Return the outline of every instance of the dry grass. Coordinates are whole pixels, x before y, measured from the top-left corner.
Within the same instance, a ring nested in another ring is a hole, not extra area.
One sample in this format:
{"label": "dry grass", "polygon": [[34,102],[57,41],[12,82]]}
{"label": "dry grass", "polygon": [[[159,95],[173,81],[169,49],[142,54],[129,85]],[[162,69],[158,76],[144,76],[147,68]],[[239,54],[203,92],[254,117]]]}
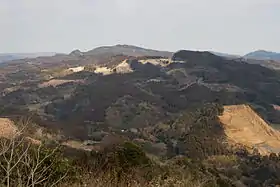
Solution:
{"label": "dry grass", "polygon": [[76,187],[127,187],[144,187],[142,186],[149,187],[202,187],[206,186],[205,183],[198,181],[193,181],[191,177],[183,177],[185,176],[179,177],[169,177],[165,179],[161,179],[161,177],[160,176],[148,182],[142,181],[144,182],[140,182],[131,178],[124,181],[118,181],[110,180],[111,176],[105,176],[107,177],[102,176],[104,177],[91,178],[93,177],[85,177],[82,185],[77,183],[73,184],[63,184],[59,186],[62,187],[69,187],[67,186]]}
{"label": "dry grass", "polygon": [[39,88],[45,88],[43,87],[53,86],[55,87],[63,84],[72,82],[75,83],[82,83],[85,81],[81,80],[69,80],[57,79],[54,79],[47,81],[38,85]]}
{"label": "dry grass", "polygon": [[7,118],[0,118],[0,137],[5,138],[10,138],[14,136],[18,130],[17,128],[11,120]]}
{"label": "dry grass", "polygon": [[216,156],[212,156],[208,158],[208,159],[204,161],[205,164],[209,164],[216,165],[214,166],[218,168],[221,167],[233,167],[237,165],[238,165],[238,161],[236,156],[232,155],[228,156],[224,155],[218,155]]}

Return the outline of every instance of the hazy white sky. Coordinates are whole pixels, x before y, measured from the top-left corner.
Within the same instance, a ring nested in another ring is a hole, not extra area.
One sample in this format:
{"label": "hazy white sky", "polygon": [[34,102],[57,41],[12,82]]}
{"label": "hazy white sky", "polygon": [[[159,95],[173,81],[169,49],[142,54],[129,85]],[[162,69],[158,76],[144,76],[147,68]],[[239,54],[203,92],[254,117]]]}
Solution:
{"label": "hazy white sky", "polygon": [[280,52],[280,0],[0,0],[0,53],[11,52],[69,52],[77,48],[83,51],[102,45],[128,44],[157,49],[176,51],[177,49],[184,49],[211,50],[239,54],[243,54],[256,49],[262,49]]}

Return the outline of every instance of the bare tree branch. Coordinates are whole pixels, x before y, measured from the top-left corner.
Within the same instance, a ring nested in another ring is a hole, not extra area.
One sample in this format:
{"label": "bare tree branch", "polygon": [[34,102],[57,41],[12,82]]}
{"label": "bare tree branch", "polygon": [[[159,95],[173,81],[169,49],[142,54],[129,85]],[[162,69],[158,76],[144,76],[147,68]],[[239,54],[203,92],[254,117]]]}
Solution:
{"label": "bare tree branch", "polygon": [[22,134],[23,130],[27,128],[22,126],[22,129],[9,139],[0,139],[0,170],[2,170],[5,175],[2,182],[7,187],[15,186],[19,186],[34,187],[40,185],[55,186],[63,180],[67,176],[67,172],[62,176],[55,180],[56,181],[48,180],[56,174],[52,170],[54,163],[51,163],[46,166],[45,161],[51,158],[56,152],[58,148],[53,149],[49,152],[44,152],[43,145],[34,145],[26,140]]}

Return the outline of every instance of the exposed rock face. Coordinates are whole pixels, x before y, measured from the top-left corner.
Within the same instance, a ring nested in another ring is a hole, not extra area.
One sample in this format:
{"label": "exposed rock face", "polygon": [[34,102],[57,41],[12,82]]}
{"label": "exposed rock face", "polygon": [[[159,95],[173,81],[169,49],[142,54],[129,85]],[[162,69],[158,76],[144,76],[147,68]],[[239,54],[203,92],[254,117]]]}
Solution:
{"label": "exposed rock face", "polygon": [[166,67],[169,63],[169,59],[165,58],[160,58],[158,59],[151,59],[139,60],[140,63],[145,64],[149,63],[155,65],[155,66],[159,66]]}
{"label": "exposed rock face", "polygon": [[240,144],[246,146],[250,150],[257,149],[262,155],[266,155],[272,152],[276,153],[280,152],[280,132],[274,129],[270,126],[257,114],[247,105],[234,105],[230,106],[225,106],[223,115],[219,117],[221,122],[224,124],[225,132],[228,138],[229,142],[236,144]]}
{"label": "exposed rock face", "polygon": [[104,75],[108,75],[113,73],[111,68],[103,67],[96,67],[95,71],[93,72],[95,73]]}
{"label": "exposed rock face", "polygon": [[83,66],[79,66],[77,67],[69,68],[68,70],[75,72],[79,72],[84,70],[86,68]]}
{"label": "exposed rock face", "polygon": [[126,60],[124,61],[118,65],[117,65],[115,69],[116,71],[116,73],[129,73],[133,72],[133,71],[129,63],[128,64],[128,60]]}

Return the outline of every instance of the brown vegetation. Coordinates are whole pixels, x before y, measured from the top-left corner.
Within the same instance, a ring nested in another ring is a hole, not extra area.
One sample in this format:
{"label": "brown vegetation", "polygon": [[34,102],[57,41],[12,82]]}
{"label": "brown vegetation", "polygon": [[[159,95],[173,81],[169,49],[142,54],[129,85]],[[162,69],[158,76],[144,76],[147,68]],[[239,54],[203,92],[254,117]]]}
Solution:
{"label": "brown vegetation", "polygon": [[5,138],[11,138],[15,136],[18,130],[17,128],[11,120],[7,118],[0,118],[0,137]]}
{"label": "brown vegetation", "polygon": [[67,83],[72,83],[70,82],[78,83],[82,83],[85,81],[81,80],[67,80],[57,79],[53,79],[51,80],[50,80],[46,82],[39,84],[38,87],[41,88],[52,86],[54,87]]}

